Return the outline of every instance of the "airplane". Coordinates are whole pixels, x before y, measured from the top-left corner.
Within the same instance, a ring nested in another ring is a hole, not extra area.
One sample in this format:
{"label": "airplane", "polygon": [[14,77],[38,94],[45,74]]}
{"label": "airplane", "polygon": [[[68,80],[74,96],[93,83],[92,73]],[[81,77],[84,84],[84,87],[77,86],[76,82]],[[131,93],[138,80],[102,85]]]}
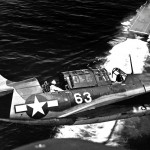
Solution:
{"label": "airplane", "polygon": [[51,126],[66,125],[76,125],[98,123],[108,121],[128,118],[137,116],[150,115],[150,103],[149,99],[150,87],[150,73],[134,74],[133,69],[131,57],[130,56],[131,68],[131,74],[125,74],[122,70],[118,68],[114,68],[111,74],[116,76],[116,81],[112,81],[106,69],[101,67],[100,65],[95,66],[89,66],[85,69],[62,72],[58,75],[59,83],[59,87],[63,90],[53,92],[49,91],[49,89],[41,86],[39,82],[36,78],[32,78],[25,80],[17,82],[13,82],[8,80],[1,75],[0,76],[0,121],[33,125],[47,125]]}

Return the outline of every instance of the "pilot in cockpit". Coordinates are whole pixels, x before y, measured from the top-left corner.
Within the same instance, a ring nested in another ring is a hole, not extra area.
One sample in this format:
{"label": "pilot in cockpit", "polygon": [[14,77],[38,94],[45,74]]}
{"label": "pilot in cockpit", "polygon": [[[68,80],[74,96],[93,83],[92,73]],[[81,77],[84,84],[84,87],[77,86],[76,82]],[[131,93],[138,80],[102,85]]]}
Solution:
{"label": "pilot in cockpit", "polygon": [[122,82],[124,80],[121,74],[120,73],[116,75],[116,81],[118,82]]}
{"label": "pilot in cockpit", "polygon": [[50,88],[50,92],[63,91],[62,89],[56,86],[57,85],[57,81],[56,80],[52,80],[51,83]]}
{"label": "pilot in cockpit", "polygon": [[44,94],[46,92],[52,92],[50,93],[54,92],[59,91],[64,91],[56,85],[58,85],[58,84],[56,80],[52,80],[51,82],[51,86],[46,80],[42,86]]}
{"label": "pilot in cockpit", "polygon": [[112,71],[112,77],[113,79],[113,74],[115,74],[116,78],[116,82],[123,82],[125,79],[127,75],[127,74],[120,69],[118,68],[114,68]]}

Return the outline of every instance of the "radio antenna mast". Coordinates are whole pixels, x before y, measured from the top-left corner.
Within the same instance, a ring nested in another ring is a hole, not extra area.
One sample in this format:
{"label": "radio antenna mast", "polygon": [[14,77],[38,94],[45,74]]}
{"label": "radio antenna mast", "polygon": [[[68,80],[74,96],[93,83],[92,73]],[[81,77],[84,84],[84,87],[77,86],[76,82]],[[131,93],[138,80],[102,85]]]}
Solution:
{"label": "radio antenna mast", "polygon": [[131,55],[129,53],[130,60],[131,70],[131,74],[134,74],[132,62]]}

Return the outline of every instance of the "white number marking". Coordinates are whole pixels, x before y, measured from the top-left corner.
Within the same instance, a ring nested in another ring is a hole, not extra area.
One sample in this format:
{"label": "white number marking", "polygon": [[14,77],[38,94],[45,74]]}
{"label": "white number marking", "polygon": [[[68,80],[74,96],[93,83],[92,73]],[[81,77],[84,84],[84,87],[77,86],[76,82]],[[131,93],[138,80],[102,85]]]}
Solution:
{"label": "white number marking", "polygon": [[91,94],[88,92],[84,92],[83,95],[87,97],[84,99],[85,102],[88,103],[92,102]]}
{"label": "white number marking", "polygon": [[92,102],[92,98],[90,93],[89,92],[85,92],[84,91],[83,96],[87,97],[83,99],[81,94],[79,93],[75,93],[74,95],[75,101],[78,105],[79,104],[83,103],[84,100],[87,104],[88,103]]}
{"label": "white number marking", "polygon": [[79,104],[83,103],[83,99],[81,98],[81,94],[79,93],[75,93],[74,95],[75,101],[78,105]]}

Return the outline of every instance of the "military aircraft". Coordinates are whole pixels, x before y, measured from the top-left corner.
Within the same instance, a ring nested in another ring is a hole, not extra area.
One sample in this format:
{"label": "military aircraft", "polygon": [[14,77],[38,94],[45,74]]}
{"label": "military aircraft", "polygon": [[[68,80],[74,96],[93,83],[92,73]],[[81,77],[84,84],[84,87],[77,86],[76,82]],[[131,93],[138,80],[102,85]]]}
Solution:
{"label": "military aircraft", "polygon": [[133,72],[132,61],[131,66],[132,73],[128,74],[124,73],[121,69],[115,67],[112,71],[112,75],[116,75],[116,81],[111,81],[109,74],[106,69],[99,66],[99,65],[95,68],[89,67],[85,69],[61,72],[59,76],[59,87],[63,90],[52,92],[46,89],[48,88],[42,87],[36,78],[33,78],[26,80],[18,82],[13,82],[6,79],[2,76],[0,76],[0,120],[3,121],[18,123],[34,125],[49,125],[53,126],[60,125],[72,125],[96,123],[113,120],[145,115],[150,114],[149,106],[150,78],[150,74],[146,73],[142,74],[134,74]]}

